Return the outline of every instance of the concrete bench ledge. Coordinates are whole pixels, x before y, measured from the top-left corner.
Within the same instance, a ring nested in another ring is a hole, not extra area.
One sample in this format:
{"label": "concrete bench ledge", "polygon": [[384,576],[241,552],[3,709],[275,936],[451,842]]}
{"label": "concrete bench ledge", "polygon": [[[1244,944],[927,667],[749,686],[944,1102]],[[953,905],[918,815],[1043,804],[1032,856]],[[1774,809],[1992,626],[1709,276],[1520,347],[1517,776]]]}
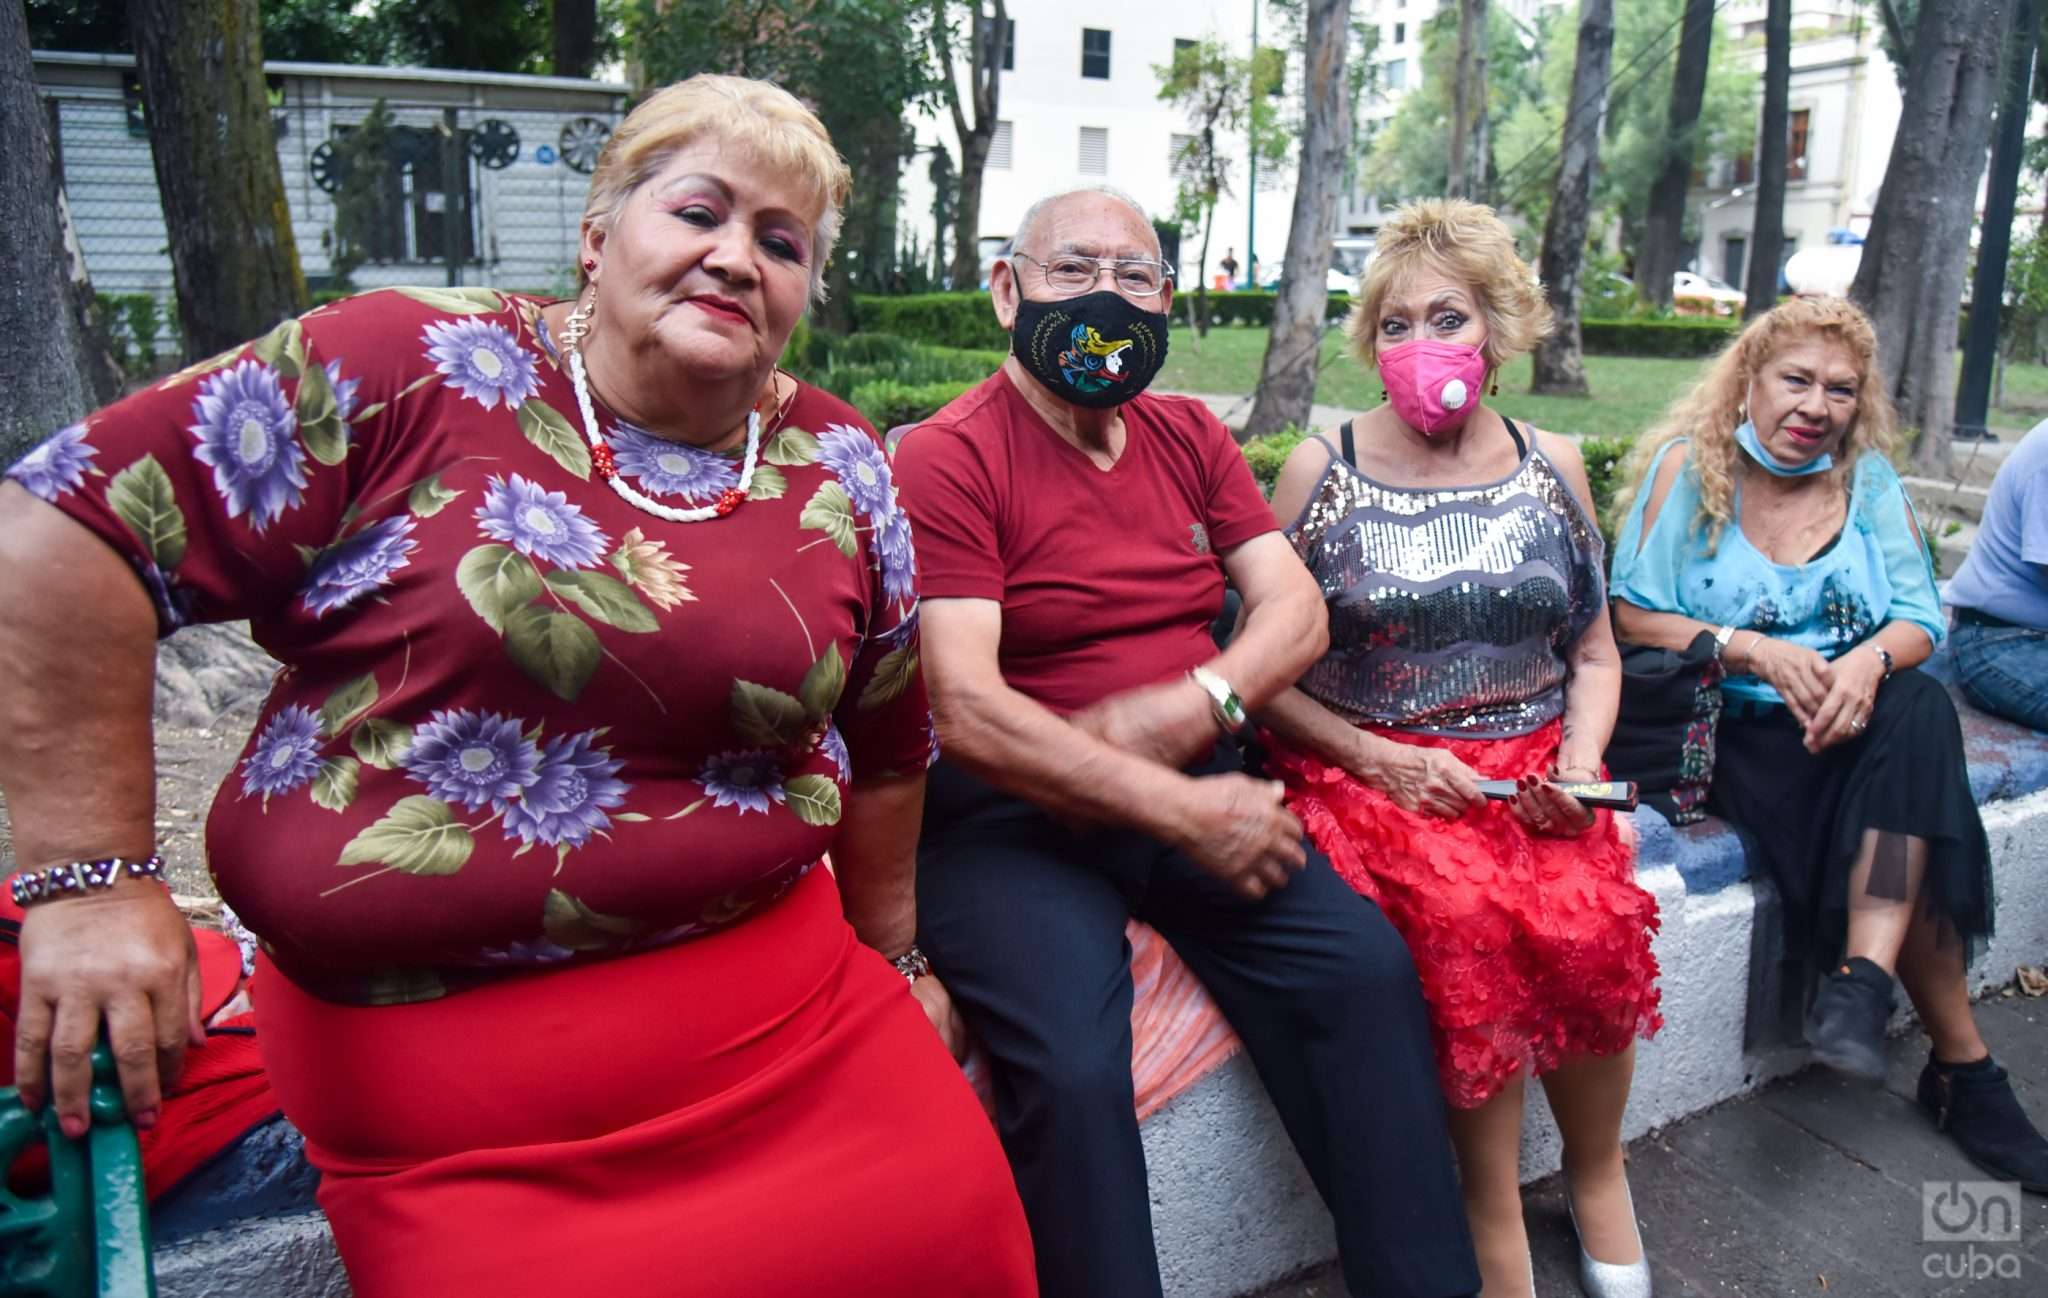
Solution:
{"label": "concrete bench ledge", "polygon": [[[1325,1211],[1246,1058],[1239,1054],[1203,1078],[1144,1123],[1143,1136],[1150,1168],[1155,1236],[1168,1294],[1181,1298],[1236,1298],[1334,1257],[1336,1249]],[[1736,1096],[1805,1065],[1803,1051],[1747,1056],[1742,1047],[1751,924],[1756,904],[1737,834],[1717,820],[1677,829],[1646,808],[1634,816],[1640,839],[1639,879],[1658,899],[1663,924],[1654,946],[1663,971],[1665,1027],[1655,1041],[1643,1045],[1623,1135],[1630,1139]],[[1972,783],[1990,837],[1999,908],[1996,935],[1971,972],[1973,992],[2010,981],[2016,965],[2039,963],[2048,953],[2048,890],[2038,886],[2039,862],[2048,861],[2048,737],[1983,715],[1961,702]],[[158,1249],[157,1264],[163,1298],[231,1298],[283,1295],[344,1296],[349,1292],[322,1217],[312,1213],[243,1223]],[[1532,1088],[1523,1146],[1523,1179],[1533,1180],[1557,1169],[1560,1144],[1539,1088]],[[1939,654],[1926,669],[1953,685]]]}

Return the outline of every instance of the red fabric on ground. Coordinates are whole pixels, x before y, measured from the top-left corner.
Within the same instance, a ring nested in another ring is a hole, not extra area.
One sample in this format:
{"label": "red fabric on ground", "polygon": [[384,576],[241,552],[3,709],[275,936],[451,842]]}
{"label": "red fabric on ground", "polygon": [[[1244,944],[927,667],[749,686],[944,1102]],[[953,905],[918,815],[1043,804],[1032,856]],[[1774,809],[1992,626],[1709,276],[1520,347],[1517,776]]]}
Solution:
{"label": "red fabric on ground", "polygon": [[900,977],[845,926],[829,872],[814,868],[789,893],[734,927],[657,950],[498,981],[443,1000],[403,1006],[348,1007],[310,997],[266,966],[257,976],[257,1011],[277,1090],[324,1178],[320,1194],[358,1298],[585,1292],[610,1298],[867,1298],[919,1292],[971,1298],[1024,1298],[1035,1290],[1029,1235],[996,1136]]}
{"label": "red fabric on ground", "polygon": [[[1532,836],[1504,803],[1492,803],[1453,822],[1405,810],[1347,772],[1269,736],[1271,769],[1287,783],[1287,802],[1342,878],[1381,907],[1409,944],[1428,1002],[1446,1096],[1455,1108],[1475,1109],[1524,1067],[1539,1075],[1578,1054],[1612,1054],[1660,1028],[1658,968],[1650,943],[1659,923],[1655,899],[1635,882],[1633,840],[1613,813],[1599,810],[1594,827],[1575,839]],[[1375,729],[1385,739],[1449,751],[1485,779],[1545,775],[1553,768],[1561,727],[1556,721],[1532,733],[1507,739],[1455,739]]]}
{"label": "red fabric on ground", "polygon": [[1278,529],[1229,431],[1196,399],[1142,394],[1121,407],[1127,443],[1114,468],[1104,472],[1048,426],[1001,370],[904,437],[894,458],[902,502],[914,525],[924,598],[981,598],[1002,603],[1001,669],[1006,683],[1057,712],[1074,712],[1114,693],[1177,676],[1217,654],[1209,626],[1222,607],[1223,571],[1220,556],[1258,535]]}

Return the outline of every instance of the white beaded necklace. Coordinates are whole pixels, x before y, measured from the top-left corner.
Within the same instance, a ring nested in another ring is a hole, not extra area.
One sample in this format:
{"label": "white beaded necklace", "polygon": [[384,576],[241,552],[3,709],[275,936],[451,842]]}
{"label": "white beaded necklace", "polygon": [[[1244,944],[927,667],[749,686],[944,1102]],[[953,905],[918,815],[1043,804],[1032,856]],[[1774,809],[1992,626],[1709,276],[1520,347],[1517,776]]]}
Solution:
{"label": "white beaded necklace", "polygon": [[758,409],[749,410],[746,445],[737,486],[725,490],[709,505],[684,510],[661,504],[627,483],[618,473],[613,449],[599,432],[579,346],[568,348],[569,369],[583,424],[584,434],[591,447],[593,467],[619,496],[642,511],[673,523],[691,523],[728,515],[747,499],[758,460],[762,420]]}

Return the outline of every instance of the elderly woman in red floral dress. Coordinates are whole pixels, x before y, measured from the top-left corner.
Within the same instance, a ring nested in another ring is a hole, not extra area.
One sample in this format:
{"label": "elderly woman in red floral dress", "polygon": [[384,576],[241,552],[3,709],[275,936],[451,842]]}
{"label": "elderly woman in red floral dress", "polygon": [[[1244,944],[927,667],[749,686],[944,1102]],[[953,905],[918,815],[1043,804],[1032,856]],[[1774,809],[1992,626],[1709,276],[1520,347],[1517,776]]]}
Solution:
{"label": "elderly woman in red floral dress", "polygon": [[915,556],[880,445],[852,409],[776,370],[777,357],[820,282],[850,178],[816,119],[776,87],[703,76],[650,96],[614,134],[591,181],[575,301],[550,303],[485,289],[386,290],[325,307],[62,430],[13,468],[0,496],[0,763],[27,907],[16,1065],[30,1105],[53,1101],[68,1135],[85,1128],[85,1055],[104,1021],[136,1123],[150,1125],[191,1030],[194,970],[186,927],[152,876],[151,641],[192,621],[244,618],[284,668],[208,823],[208,862],[223,895],[264,944],[254,992],[265,1057],[284,1112],[303,1130],[354,1291],[363,1298],[582,1290],[606,1295],[1031,1294],[1028,1233],[996,1139],[941,1041],[956,1021],[914,946],[912,871],[931,731],[917,660]]}

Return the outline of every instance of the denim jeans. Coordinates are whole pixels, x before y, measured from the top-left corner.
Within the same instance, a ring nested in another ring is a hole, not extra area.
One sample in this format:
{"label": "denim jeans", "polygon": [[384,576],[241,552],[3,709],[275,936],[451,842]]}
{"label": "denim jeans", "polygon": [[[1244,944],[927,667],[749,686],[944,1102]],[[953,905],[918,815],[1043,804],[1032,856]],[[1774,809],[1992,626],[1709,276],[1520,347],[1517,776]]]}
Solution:
{"label": "denim jeans", "polygon": [[1967,698],[1979,708],[2037,730],[2048,731],[2048,631],[2012,626],[1989,626],[1960,622],[1951,632],[1950,652],[1959,682]]}

